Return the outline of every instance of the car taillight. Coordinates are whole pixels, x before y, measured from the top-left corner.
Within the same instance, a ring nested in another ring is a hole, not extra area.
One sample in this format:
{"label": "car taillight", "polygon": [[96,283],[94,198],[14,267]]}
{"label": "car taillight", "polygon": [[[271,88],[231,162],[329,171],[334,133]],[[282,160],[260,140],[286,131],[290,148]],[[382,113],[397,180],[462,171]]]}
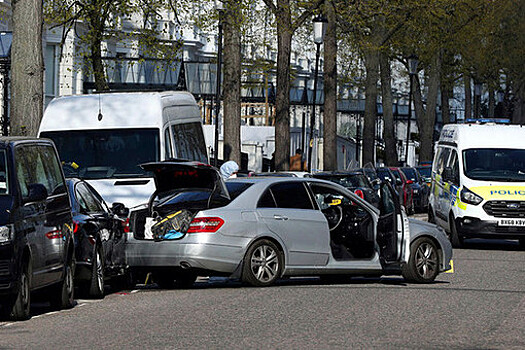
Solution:
{"label": "car taillight", "polygon": [[214,233],[219,230],[220,227],[224,224],[224,220],[218,217],[202,217],[196,218],[191,222],[187,233],[194,233],[203,232]]}
{"label": "car taillight", "polygon": [[75,233],[79,230],[79,226],[78,222],[74,221],[73,222],[73,233]]}
{"label": "car taillight", "polygon": [[62,231],[60,230],[56,230],[48,232],[44,235],[49,239],[59,239],[63,237]]}
{"label": "car taillight", "polygon": [[123,220],[121,221],[124,233],[129,233],[130,231],[130,218],[125,219],[127,220]]}
{"label": "car taillight", "polygon": [[362,190],[358,189],[353,192],[362,199],[364,199],[364,194]]}

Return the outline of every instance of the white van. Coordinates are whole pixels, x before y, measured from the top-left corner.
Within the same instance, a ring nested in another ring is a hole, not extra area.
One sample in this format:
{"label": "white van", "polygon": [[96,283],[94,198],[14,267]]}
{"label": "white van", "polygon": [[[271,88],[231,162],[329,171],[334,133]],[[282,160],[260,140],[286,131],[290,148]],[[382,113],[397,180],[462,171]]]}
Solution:
{"label": "white van", "polygon": [[447,125],[442,130],[432,168],[432,185],[429,203],[429,221],[434,221],[449,232],[453,246],[458,247],[462,245],[464,238],[475,237],[519,239],[521,245],[525,246],[525,128],[519,125],[499,125],[488,123],[481,125],[477,124]]}
{"label": "white van", "polygon": [[86,180],[110,203],[120,202],[131,208],[147,202],[155,187],[152,176],[138,166],[143,163],[168,159],[185,159],[208,163],[208,159],[199,109],[193,96],[186,92],[150,92],[146,93],[114,93],[68,96],[56,98],[48,105],[40,125],[39,136],[51,139],[54,141],[64,166],[66,177],[78,177]]}

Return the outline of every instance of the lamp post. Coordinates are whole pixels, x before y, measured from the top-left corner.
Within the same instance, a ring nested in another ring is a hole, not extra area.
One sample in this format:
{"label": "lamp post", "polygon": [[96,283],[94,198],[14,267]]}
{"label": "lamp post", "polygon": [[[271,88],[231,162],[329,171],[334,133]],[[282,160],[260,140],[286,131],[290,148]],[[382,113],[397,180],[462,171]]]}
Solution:
{"label": "lamp post", "polygon": [[220,104],[221,78],[222,56],[222,42],[223,26],[224,4],[220,1],[215,0],[215,7],[218,12],[218,31],[217,54],[216,83],[215,110],[215,114],[216,118],[215,120],[214,153],[214,166],[218,167],[219,124]]}
{"label": "lamp post", "polygon": [[326,29],[327,19],[321,16],[318,16],[313,19],[314,37],[314,42],[316,45],[316,56],[314,76],[313,98],[312,103],[312,109],[310,121],[310,135],[308,149],[308,172],[311,172],[312,150],[314,139],[313,133],[315,124],[315,116],[317,91],[318,75],[320,52],[320,47],[323,42]]}
{"label": "lamp post", "polygon": [[478,81],[474,81],[474,102],[475,118],[480,118],[480,109],[481,97],[482,87],[482,83]]}
{"label": "lamp post", "polygon": [[408,157],[410,137],[411,122],[412,108],[413,82],[413,78],[417,71],[418,63],[418,59],[416,55],[412,55],[408,57],[408,61],[409,83],[409,101],[408,110],[407,131],[406,138],[405,161],[405,166],[408,166]]}

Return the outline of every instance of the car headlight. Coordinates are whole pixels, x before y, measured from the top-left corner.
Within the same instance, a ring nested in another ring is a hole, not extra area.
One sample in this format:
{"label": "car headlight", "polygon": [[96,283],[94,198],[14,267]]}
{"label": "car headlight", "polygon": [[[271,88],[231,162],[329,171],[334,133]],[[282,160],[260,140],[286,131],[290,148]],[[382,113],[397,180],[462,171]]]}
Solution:
{"label": "car headlight", "polygon": [[465,187],[461,190],[461,201],[469,204],[476,205],[480,204],[483,200],[483,198],[471,191]]}
{"label": "car headlight", "polygon": [[11,240],[11,230],[9,226],[0,226],[0,243],[6,242]]}

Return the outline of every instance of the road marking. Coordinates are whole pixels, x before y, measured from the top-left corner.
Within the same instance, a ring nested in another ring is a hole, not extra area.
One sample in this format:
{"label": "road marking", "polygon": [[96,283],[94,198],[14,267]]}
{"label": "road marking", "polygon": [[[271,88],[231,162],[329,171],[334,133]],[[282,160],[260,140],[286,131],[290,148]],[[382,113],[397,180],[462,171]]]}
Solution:
{"label": "road marking", "polygon": [[448,270],[444,272],[446,273],[454,273],[454,265],[453,260],[450,260],[450,264],[451,268]]}

